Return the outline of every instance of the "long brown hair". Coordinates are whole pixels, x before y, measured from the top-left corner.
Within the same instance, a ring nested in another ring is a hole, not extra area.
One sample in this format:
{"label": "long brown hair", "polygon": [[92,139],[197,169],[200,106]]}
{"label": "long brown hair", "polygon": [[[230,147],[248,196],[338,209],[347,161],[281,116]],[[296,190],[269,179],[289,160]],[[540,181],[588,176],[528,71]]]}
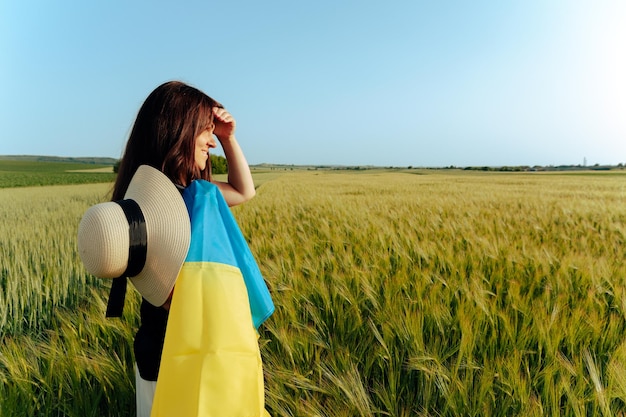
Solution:
{"label": "long brown hair", "polygon": [[210,180],[210,158],[204,171],[196,167],[194,156],[195,138],[213,124],[213,107],[222,107],[222,105],[198,89],[178,81],[170,81],[159,86],[149,95],[139,110],[120,163],[117,178],[113,190],[112,201],[122,199],[135,172],[140,165],[149,165],[161,171],[176,184],[187,186],[195,179]]}

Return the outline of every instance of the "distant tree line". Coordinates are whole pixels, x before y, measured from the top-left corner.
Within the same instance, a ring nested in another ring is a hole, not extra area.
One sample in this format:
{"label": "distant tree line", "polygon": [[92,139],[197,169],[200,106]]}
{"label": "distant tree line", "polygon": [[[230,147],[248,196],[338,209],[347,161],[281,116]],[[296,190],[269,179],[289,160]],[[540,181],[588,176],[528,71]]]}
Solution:
{"label": "distant tree line", "polygon": [[[217,174],[226,174],[228,171],[228,167],[226,158],[222,156],[210,154],[210,160],[211,164],[212,174],[216,175]],[[113,169],[116,174],[119,169],[120,160],[117,160],[114,165]]]}
{"label": "distant tree line", "polygon": [[210,158],[211,164],[212,174],[226,174],[228,171],[228,167],[226,158],[222,156],[210,154]]}
{"label": "distant tree line", "polygon": [[46,162],[69,163],[76,163],[98,165],[113,165],[116,160],[115,158],[105,157],[61,157],[55,156],[33,155],[0,155],[0,160],[28,161],[37,162]]}
{"label": "distant tree line", "polygon": [[616,166],[596,164],[592,166],[579,165],[537,166],[506,166],[498,167],[482,166],[472,167],[472,166],[463,168],[464,170],[485,171],[517,172],[524,171],[578,171],[583,170],[606,171],[613,169],[624,169],[624,164],[620,163]]}

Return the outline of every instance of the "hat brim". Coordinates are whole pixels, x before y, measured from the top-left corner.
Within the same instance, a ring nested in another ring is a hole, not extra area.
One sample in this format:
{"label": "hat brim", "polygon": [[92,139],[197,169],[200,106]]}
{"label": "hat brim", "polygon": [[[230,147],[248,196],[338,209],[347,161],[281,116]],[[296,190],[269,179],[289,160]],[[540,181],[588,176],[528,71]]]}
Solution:
{"label": "hat brim", "polygon": [[134,286],[147,301],[156,306],[162,306],[169,297],[188,251],[191,237],[189,214],[181,194],[175,185],[160,171],[147,165],[142,165],[137,170],[130,183],[124,198],[134,200],[139,204],[146,222],[147,240],[146,262],[141,272],[130,279]]}

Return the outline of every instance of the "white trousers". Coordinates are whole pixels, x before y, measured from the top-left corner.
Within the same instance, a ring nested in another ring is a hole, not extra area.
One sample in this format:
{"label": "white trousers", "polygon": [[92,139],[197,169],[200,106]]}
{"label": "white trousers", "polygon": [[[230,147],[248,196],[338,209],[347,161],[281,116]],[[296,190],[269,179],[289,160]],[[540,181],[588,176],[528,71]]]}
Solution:
{"label": "white trousers", "polygon": [[141,378],[137,366],[134,365],[136,385],[136,397],[137,417],[150,417],[151,410],[156,387],[156,381],[148,381]]}

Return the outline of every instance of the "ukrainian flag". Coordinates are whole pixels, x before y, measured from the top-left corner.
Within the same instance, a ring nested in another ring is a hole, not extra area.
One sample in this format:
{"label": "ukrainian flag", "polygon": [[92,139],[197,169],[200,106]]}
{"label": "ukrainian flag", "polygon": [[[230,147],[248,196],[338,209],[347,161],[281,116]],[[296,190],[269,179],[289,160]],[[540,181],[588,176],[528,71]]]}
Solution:
{"label": "ukrainian flag", "polygon": [[215,185],[203,180],[197,180],[184,190],[183,195],[191,220],[191,244],[186,260],[177,279],[171,305],[151,417],[259,417],[268,415],[264,408],[264,384],[257,329],[275,310],[265,282],[242,234],[224,199]]}

